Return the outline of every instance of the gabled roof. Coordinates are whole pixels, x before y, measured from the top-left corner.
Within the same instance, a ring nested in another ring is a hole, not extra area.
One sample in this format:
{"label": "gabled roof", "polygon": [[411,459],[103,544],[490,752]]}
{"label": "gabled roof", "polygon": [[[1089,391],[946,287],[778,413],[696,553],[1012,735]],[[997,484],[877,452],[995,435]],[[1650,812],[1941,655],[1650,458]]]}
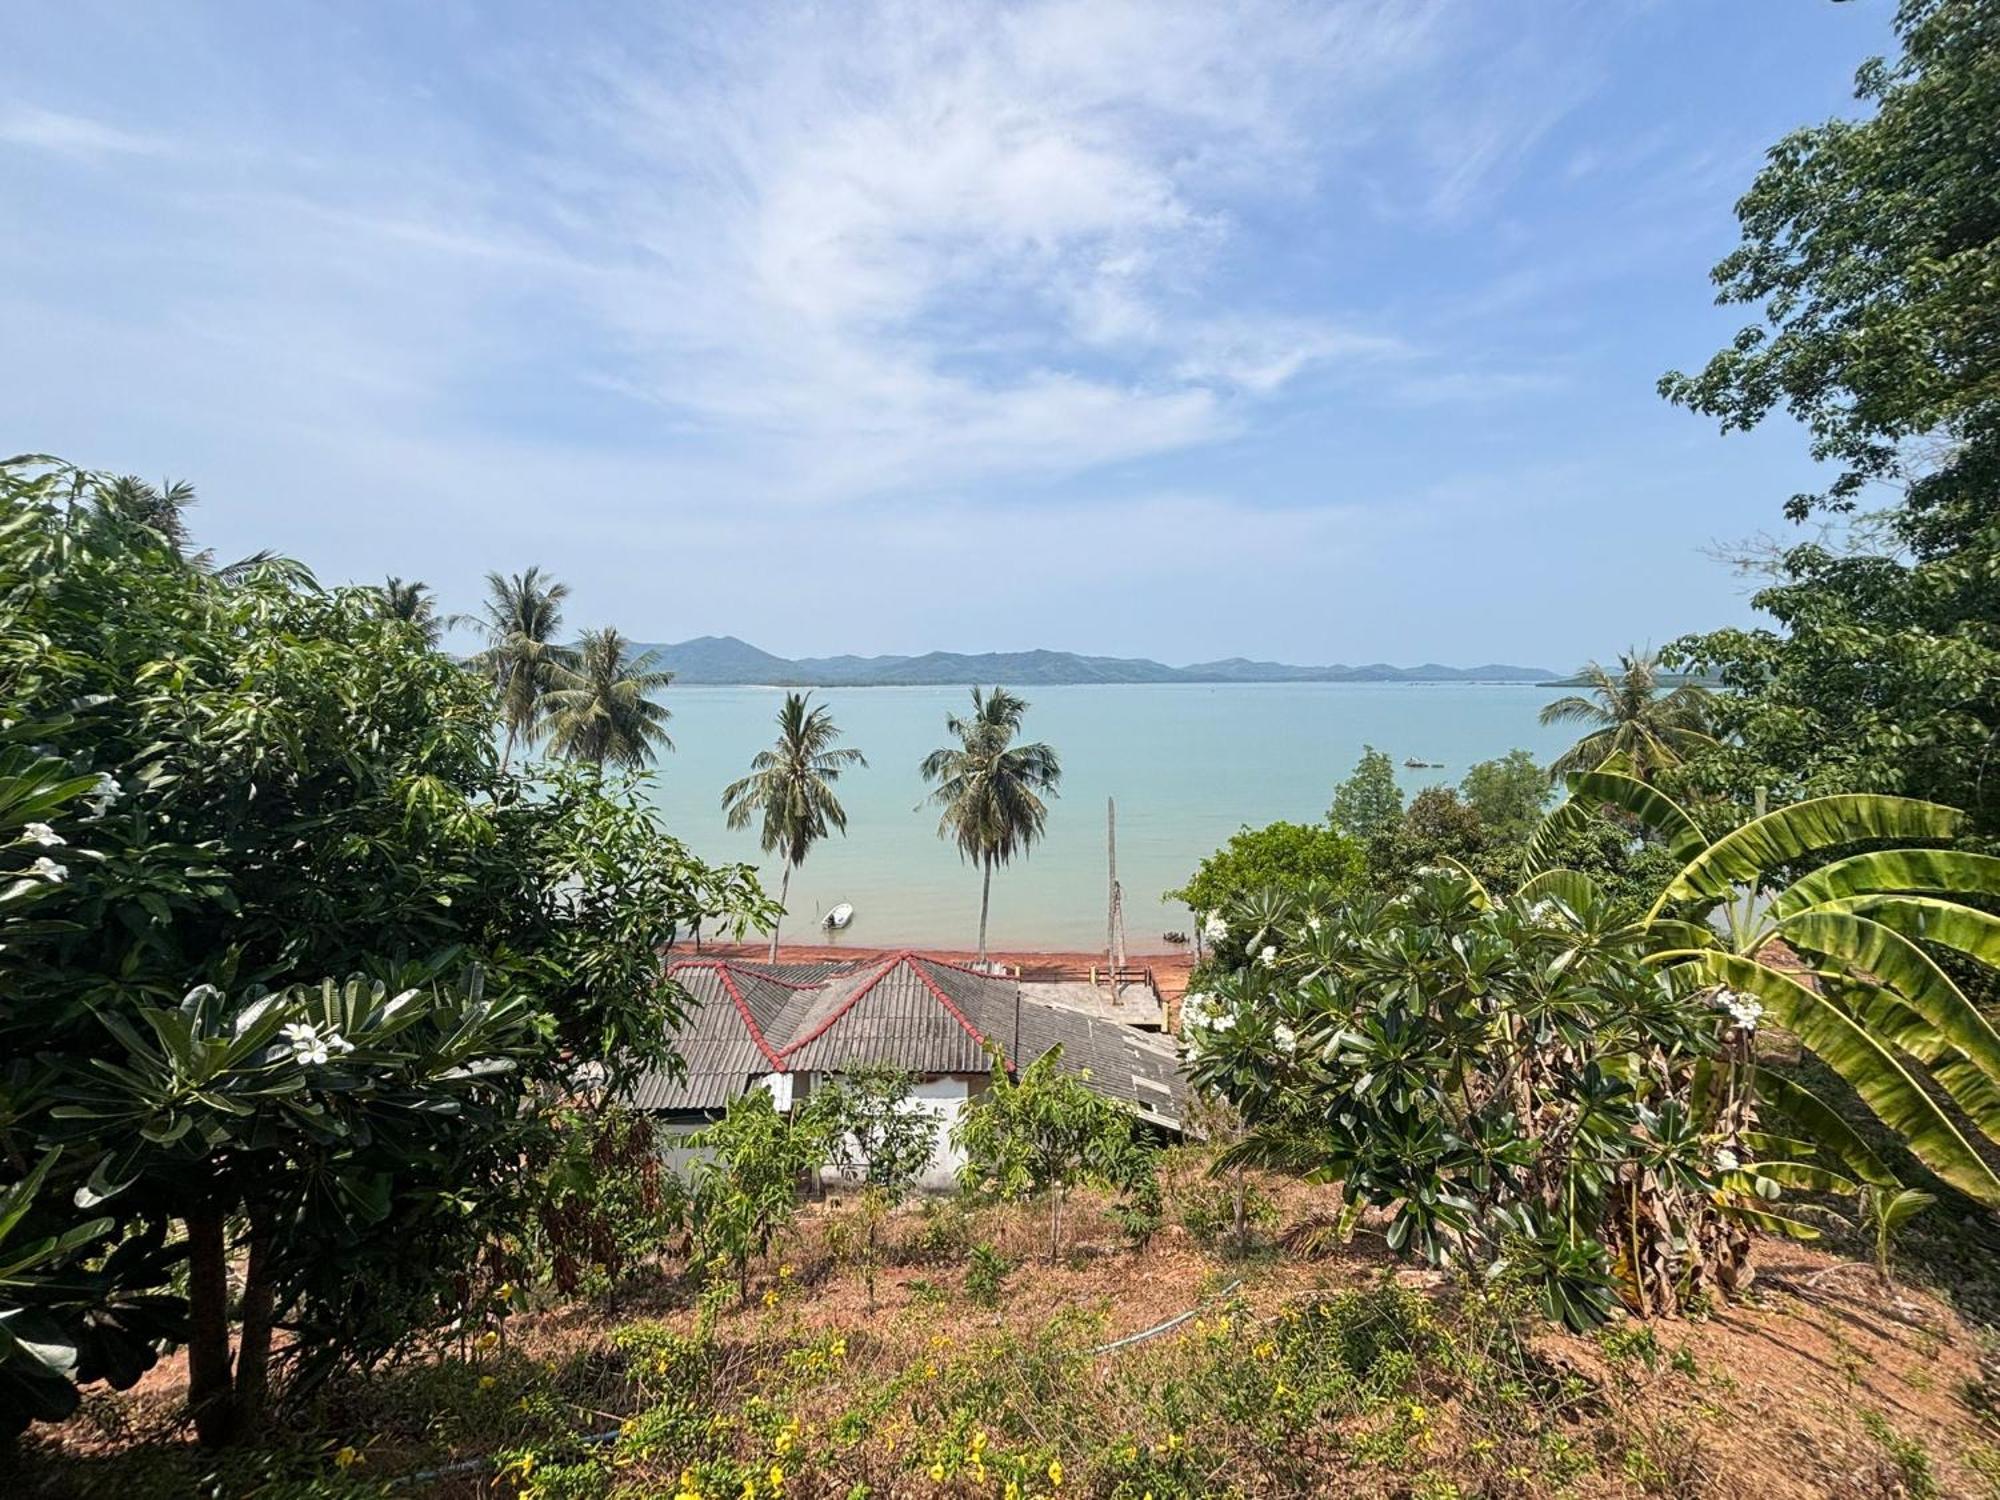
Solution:
{"label": "gabled roof", "polygon": [[633,1105],[652,1110],[720,1110],[767,1073],[834,1072],[860,1064],[883,1063],[917,1074],[983,1073],[993,1065],[988,1043],[1011,1063],[1041,1056],[1059,1044],[1065,1069],[1088,1076],[1094,1087],[1156,1123],[1178,1128],[1184,1087],[1174,1041],[1034,996],[1035,986],[906,950],[864,965],[768,966],[727,959],[686,958],[670,963],[667,974],[687,991],[694,1005],[675,1043],[686,1065],[685,1079],[651,1075],[634,1088]]}

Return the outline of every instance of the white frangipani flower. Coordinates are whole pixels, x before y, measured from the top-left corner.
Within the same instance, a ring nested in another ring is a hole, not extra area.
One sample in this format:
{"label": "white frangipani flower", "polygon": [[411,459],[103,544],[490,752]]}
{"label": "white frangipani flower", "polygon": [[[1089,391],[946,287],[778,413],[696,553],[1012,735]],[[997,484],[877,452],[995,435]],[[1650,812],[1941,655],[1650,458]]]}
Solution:
{"label": "white frangipani flower", "polygon": [[1228,926],[1218,914],[1212,913],[1205,918],[1202,929],[1203,936],[1210,944],[1217,944],[1226,941],[1228,937]]}
{"label": "white frangipani flower", "polygon": [[23,828],[23,838],[27,841],[43,847],[62,847],[68,841],[55,832],[49,824],[42,822],[30,822]]}
{"label": "white frangipani flower", "polygon": [[95,785],[86,799],[90,806],[89,818],[102,818],[111,805],[122,796],[124,789],[119,781],[108,773],[99,773]]}
{"label": "white frangipani flower", "polygon": [[1746,1032],[1755,1031],[1764,1013],[1764,1007],[1753,995],[1729,989],[1722,989],[1716,993],[1715,1002],[1717,1008],[1727,1011],[1736,1025]]}
{"label": "white frangipani flower", "polygon": [[67,867],[44,855],[35,860],[31,870],[34,875],[52,884],[59,884],[67,880],[69,872]]}
{"label": "white frangipani flower", "polygon": [[1181,1027],[1184,1035],[1215,1029],[1221,1022],[1221,1008],[1212,994],[1202,991],[1191,991],[1183,997],[1181,1005]]}
{"label": "white frangipani flower", "polygon": [[1725,1148],[1717,1150],[1715,1159],[1718,1170],[1723,1171],[1736,1171],[1740,1165],[1740,1160],[1734,1151]]}
{"label": "white frangipani flower", "polygon": [[283,1034],[293,1049],[295,1060],[305,1066],[324,1066],[334,1050],[353,1050],[336,1032],[322,1038],[317,1028],[309,1023],[287,1023],[282,1029]]}
{"label": "white frangipani flower", "polygon": [[1266,968],[1275,968],[1278,960],[1278,951],[1274,945],[1265,945],[1262,949],[1260,955],[1260,961]]}
{"label": "white frangipani flower", "polygon": [[1544,899],[1536,902],[1529,908],[1529,917],[1537,923],[1548,923],[1558,914],[1554,901]]}
{"label": "white frangipani flower", "polygon": [[1277,1023],[1274,1027],[1274,1039],[1279,1050],[1288,1056],[1293,1055],[1297,1048],[1297,1036],[1293,1029],[1282,1023]]}
{"label": "white frangipani flower", "polygon": [[1317,934],[1321,932],[1323,924],[1320,916],[1316,913],[1309,915],[1306,920],[1306,926],[1312,933]]}

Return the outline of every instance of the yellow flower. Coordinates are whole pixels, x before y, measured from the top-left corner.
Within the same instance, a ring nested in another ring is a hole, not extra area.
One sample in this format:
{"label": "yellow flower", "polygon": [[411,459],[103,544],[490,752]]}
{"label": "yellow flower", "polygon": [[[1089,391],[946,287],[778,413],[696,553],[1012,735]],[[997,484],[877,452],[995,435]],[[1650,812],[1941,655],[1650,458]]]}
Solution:
{"label": "yellow flower", "polygon": [[1165,1447],[1169,1453],[1176,1452],[1185,1446],[1186,1439],[1183,1434],[1176,1433],[1169,1433],[1165,1441]]}
{"label": "yellow flower", "polygon": [[775,1491],[782,1488],[785,1477],[785,1472],[782,1466],[774,1463],[769,1470],[767,1477],[770,1487]]}
{"label": "yellow flower", "polygon": [[1276,1344],[1270,1340],[1265,1340],[1256,1345],[1253,1352],[1258,1359],[1268,1360],[1276,1354]]}
{"label": "yellow flower", "polygon": [[938,1374],[938,1367],[934,1364],[926,1364],[924,1371],[924,1378],[927,1380],[935,1379]]}
{"label": "yellow flower", "polygon": [[489,1329],[482,1334],[477,1342],[481,1349],[490,1350],[499,1344],[500,1337],[497,1331]]}
{"label": "yellow flower", "polygon": [[779,1299],[776,1290],[767,1289],[762,1295],[762,1303],[765,1308],[774,1308],[778,1305]]}
{"label": "yellow flower", "polygon": [[1427,1420],[1427,1413],[1425,1408],[1421,1405],[1413,1403],[1409,1408],[1409,1417],[1412,1422],[1422,1424]]}
{"label": "yellow flower", "polygon": [[364,1455],[351,1446],[342,1446],[335,1455],[335,1463],[342,1471],[366,1462]]}
{"label": "yellow flower", "polygon": [[982,1430],[976,1430],[970,1441],[970,1451],[976,1455],[984,1450],[988,1443],[988,1435]]}
{"label": "yellow flower", "polygon": [[502,1301],[510,1301],[513,1297],[515,1289],[511,1283],[504,1283],[495,1289],[495,1297]]}
{"label": "yellow flower", "polygon": [[1005,1487],[1003,1500],[1021,1500],[1021,1490],[1018,1481],[1009,1479]]}
{"label": "yellow flower", "polygon": [[942,1463],[935,1463],[930,1467],[929,1474],[934,1482],[941,1483],[945,1480],[946,1472]]}
{"label": "yellow flower", "polygon": [[1059,1459],[1051,1459],[1047,1469],[1047,1475],[1052,1485],[1059,1487],[1062,1483],[1063,1469]]}
{"label": "yellow flower", "polygon": [[496,1376],[486,1375],[479,1378],[478,1386],[480,1390],[490,1390],[497,1384]]}

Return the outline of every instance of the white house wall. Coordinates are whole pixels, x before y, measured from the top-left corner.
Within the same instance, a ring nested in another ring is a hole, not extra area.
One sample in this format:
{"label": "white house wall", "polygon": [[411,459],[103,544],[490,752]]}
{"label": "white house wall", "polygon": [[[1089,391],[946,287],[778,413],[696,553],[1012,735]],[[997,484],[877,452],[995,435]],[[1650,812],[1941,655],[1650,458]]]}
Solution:
{"label": "white house wall", "polygon": [[[933,1152],[929,1168],[917,1179],[917,1187],[926,1192],[951,1192],[959,1186],[959,1172],[965,1162],[965,1154],[951,1141],[951,1133],[972,1094],[987,1083],[986,1075],[935,1075],[918,1080],[902,1107],[905,1111],[924,1113],[932,1120]],[[857,1185],[863,1175],[857,1170],[846,1172],[830,1164],[821,1169],[821,1181],[827,1188],[836,1190]],[[816,1074],[809,1080],[806,1092],[819,1085],[826,1075]]]}

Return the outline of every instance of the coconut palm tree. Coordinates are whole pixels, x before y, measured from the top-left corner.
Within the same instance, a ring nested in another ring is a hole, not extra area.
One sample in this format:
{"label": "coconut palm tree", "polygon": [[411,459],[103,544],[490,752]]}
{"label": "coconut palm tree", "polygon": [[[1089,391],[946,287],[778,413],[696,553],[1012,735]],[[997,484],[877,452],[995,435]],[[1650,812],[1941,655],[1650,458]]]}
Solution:
{"label": "coconut palm tree", "polygon": [[574,652],[554,641],[562,619],[562,605],[569,592],[568,585],[544,576],[539,567],[506,577],[495,571],[487,574],[488,598],[484,606],[482,626],[488,645],[474,663],[495,686],[507,737],[500,768],[505,769],[517,744],[530,744],[537,738],[545,715],[544,699],[557,669],[572,664]]}
{"label": "coconut palm tree", "polygon": [[1716,744],[1709,733],[1711,693],[1699,683],[1684,683],[1664,691],[1657,654],[1632,650],[1621,655],[1616,674],[1592,660],[1577,674],[1589,690],[1587,695],[1568,695],[1544,706],[1538,719],[1542,724],[1579,723],[1595,726],[1550,766],[1552,780],[1573,772],[1591,770],[1619,752],[1632,772],[1644,781],[1681,760],[1690,752]]}
{"label": "coconut palm tree", "polygon": [[672,713],[650,696],[667,688],[674,674],[657,668],[658,652],[632,657],[631,643],[613,627],[584,632],[570,660],[554,663],[542,701],[553,754],[601,768],[607,763],[632,769],[643,768],[661,750],[674,749],[665,727]]}
{"label": "coconut palm tree", "polygon": [[780,732],[773,746],[754,755],[751,774],[730,784],[721,795],[730,829],[742,829],[761,814],[760,847],[766,852],[782,856],[779,914],[771,932],[770,961],[777,962],[780,930],[792,870],[802,864],[813,844],[835,829],[844,835],[848,820],[832,788],[847,765],[867,766],[861,750],[834,746],[841,735],[827,706],[809,707],[810,694],[788,693],[776,719]]}
{"label": "coconut palm tree", "polygon": [[399,620],[411,626],[427,648],[436,649],[445,629],[457,623],[461,617],[439,615],[434,595],[427,585],[419,581],[406,581],[391,574],[378,589],[381,612],[386,618]]}
{"label": "coconut palm tree", "polygon": [[943,809],[937,834],[955,843],[962,856],[981,867],[982,881],[978,952],[981,965],[986,962],[991,876],[996,864],[1007,864],[1017,852],[1023,856],[1044,831],[1048,812],[1043,798],[1057,796],[1061,772],[1057,752],[1045,743],[1014,744],[1028,704],[1016,695],[996,686],[989,695],[972,688],[973,713],[970,719],[948,714],[945,727],[959,743],[932,751],[921,764],[920,774],[933,788],[929,801]]}

